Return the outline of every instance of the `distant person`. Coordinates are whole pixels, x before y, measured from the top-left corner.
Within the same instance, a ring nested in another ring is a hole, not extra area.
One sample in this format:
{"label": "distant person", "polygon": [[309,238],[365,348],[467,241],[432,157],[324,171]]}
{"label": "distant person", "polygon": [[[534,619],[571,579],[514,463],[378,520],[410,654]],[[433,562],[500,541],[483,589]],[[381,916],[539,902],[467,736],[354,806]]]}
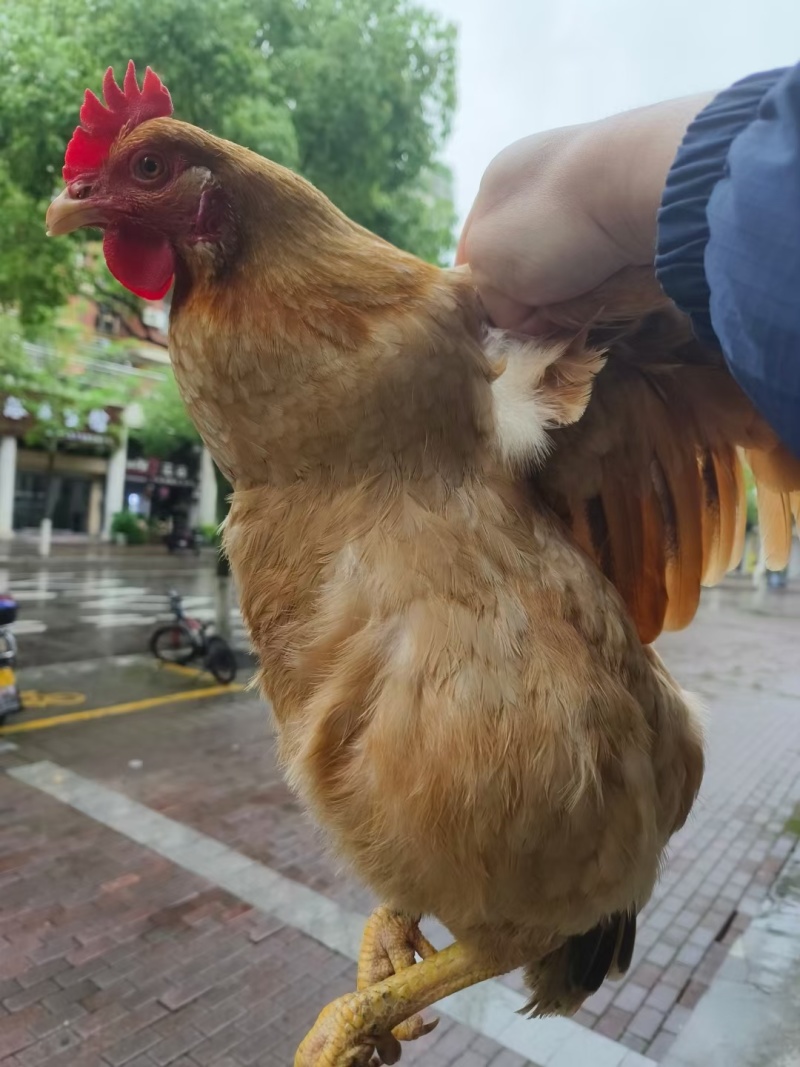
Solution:
{"label": "distant person", "polygon": [[581,295],[626,266],[654,263],[664,291],[690,316],[697,336],[722,349],[734,377],[790,449],[800,456],[800,65],[747,77],[722,92],[674,100],[591,123],[531,136],[508,147],[489,166],[462,236],[458,257],[471,263],[484,304],[497,325],[536,332],[544,326],[536,308]]}

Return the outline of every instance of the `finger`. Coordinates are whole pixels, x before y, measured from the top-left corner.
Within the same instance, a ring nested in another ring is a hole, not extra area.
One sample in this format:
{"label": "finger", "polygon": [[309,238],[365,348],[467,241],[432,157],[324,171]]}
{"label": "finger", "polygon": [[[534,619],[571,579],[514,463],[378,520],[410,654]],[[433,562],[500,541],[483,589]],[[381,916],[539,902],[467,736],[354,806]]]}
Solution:
{"label": "finger", "polygon": [[530,306],[519,302],[490,285],[482,285],[478,283],[478,291],[483,307],[490,322],[501,329],[520,330],[523,323],[532,315]]}
{"label": "finger", "polygon": [[562,328],[539,309],[534,309],[529,311],[517,328],[518,332],[533,337],[545,337],[564,332]]}

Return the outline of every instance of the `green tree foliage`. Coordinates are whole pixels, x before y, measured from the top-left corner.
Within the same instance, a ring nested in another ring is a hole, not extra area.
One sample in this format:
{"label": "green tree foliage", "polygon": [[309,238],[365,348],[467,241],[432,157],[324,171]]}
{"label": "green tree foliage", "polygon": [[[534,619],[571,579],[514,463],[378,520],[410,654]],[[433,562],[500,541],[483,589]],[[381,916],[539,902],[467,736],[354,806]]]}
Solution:
{"label": "green tree foliage", "polygon": [[47,242],[42,233],[46,201],[59,186],[64,149],[74,127],[85,86],[98,90],[107,64],[121,74],[127,59],[156,68],[170,87],[178,116],[245,145],[303,173],[357,221],[399,245],[435,262],[451,250],[454,219],[447,174],[436,157],[449,130],[454,107],[455,31],[413,0],[161,0],[156,4],[132,0],[5,0],[0,13],[0,193],[4,209],[0,226],[0,305],[17,307],[22,325],[33,328],[75,288],[75,242]]}
{"label": "green tree foliage", "polygon": [[0,162],[0,307],[17,308],[20,324],[26,332],[34,333],[47,323],[50,309],[59,305],[76,286],[75,249],[70,243],[52,241],[46,237],[42,221],[47,202],[31,196],[10,179],[7,166]]}
{"label": "green tree foliage", "polygon": [[135,430],[132,435],[139,441],[145,454],[163,457],[169,457],[182,447],[200,443],[200,438],[189,416],[179,392],[174,377],[170,371],[148,396],[143,404],[145,419],[143,426]]}

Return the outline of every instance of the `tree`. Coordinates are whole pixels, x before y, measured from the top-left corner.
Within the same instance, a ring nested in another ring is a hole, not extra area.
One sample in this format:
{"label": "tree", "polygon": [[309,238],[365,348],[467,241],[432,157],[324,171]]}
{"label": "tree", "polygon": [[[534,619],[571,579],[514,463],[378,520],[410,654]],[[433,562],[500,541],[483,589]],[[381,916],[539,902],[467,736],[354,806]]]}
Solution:
{"label": "tree", "polygon": [[[156,4],[126,0],[5,0],[0,26],[0,153],[0,196],[13,206],[13,219],[0,224],[0,303],[18,307],[22,325],[34,327],[76,287],[76,269],[67,242],[46,242],[33,221],[43,219],[46,202],[58,186],[64,148],[74,128],[84,87],[98,89],[106,64],[120,72],[129,58],[160,71],[172,93],[177,115],[301,171],[357,221],[395,243],[435,262],[451,251],[454,220],[448,176],[437,155],[449,132],[455,103],[455,32],[414,0],[161,0]],[[30,249],[31,271],[24,271],[26,251]]]}
{"label": "tree", "polygon": [[181,448],[200,444],[200,437],[191,420],[179,392],[173,374],[169,371],[162,382],[149,394],[143,404],[145,419],[143,426],[131,434],[141,445],[146,454],[163,457],[168,457]]}
{"label": "tree", "polygon": [[34,333],[47,323],[50,311],[61,304],[77,285],[75,247],[68,243],[48,240],[41,220],[47,204],[28,195],[10,179],[7,166],[0,162],[0,306],[17,308],[20,326],[28,332]]}

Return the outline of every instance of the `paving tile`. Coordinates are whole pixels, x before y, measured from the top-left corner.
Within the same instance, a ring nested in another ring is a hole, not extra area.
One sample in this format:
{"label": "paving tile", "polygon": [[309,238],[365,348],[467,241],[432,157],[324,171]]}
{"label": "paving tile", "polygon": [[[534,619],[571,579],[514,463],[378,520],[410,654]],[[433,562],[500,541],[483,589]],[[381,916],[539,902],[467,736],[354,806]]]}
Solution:
{"label": "paving tile", "polygon": [[664,1021],[664,1012],[652,1007],[644,1006],[635,1014],[628,1027],[626,1033],[642,1038],[647,1043],[651,1042]]}
{"label": "paving tile", "polygon": [[643,1003],[648,995],[648,989],[635,983],[628,982],[617,995],[614,1000],[614,1005],[621,1010],[633,1013],[636,1012]]}
{"label": "paving tile", "polygon": [[625,1031],[633,1016],[633,1012],[623,1011],[616,1007],[610,1007],[599,1019],[594,1028],[597,1031],[613,1040],[618,1040]]}
{"label": "paving tile", "polygon": [[661,981],[652,989],[645,1002],[645,1006],[653,1008],[660,1012],[662,1016],[666,1014],[670,1011],[677,1000],[679,995],[679,990],[665,981]]}
{"label": "paving tile", "polygon": [[675,1041],[675,1035],[662,1030],[649,1045],[647,1049],[647,1056],[659,1064],[666,1056]]}

